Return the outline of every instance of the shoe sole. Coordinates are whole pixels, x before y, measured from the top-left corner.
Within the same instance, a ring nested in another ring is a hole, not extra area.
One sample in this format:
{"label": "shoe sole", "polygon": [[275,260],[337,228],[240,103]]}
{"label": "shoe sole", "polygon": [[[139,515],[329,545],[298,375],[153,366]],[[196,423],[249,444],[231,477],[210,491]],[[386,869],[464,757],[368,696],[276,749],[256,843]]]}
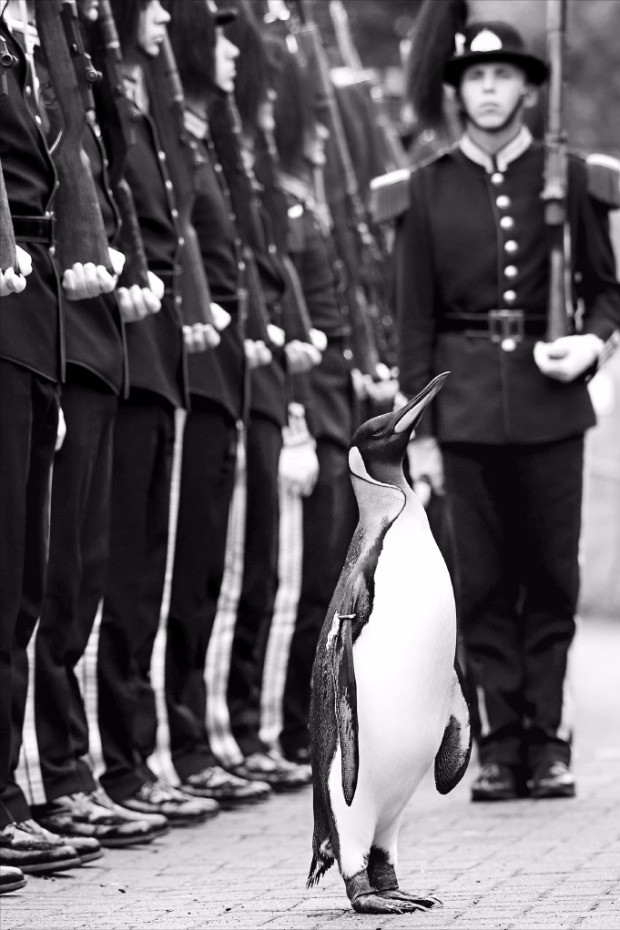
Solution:
{"label": "shoe sole", "polygon": [[71,859],[63,860],[52,864],[48,863],[38,863],[27,865],[20,865],[18,866],[24,874],[50,874],[80,867],[83,861],[78,857]]}
{"label": "shoe sole", "polygon": [[540,788],[531,790],[530,796],[535,799],[571,798],[576,797],[576,790],[574,786],[564,788],[552,788],[548,789]]}
{"label": "shoe sole", "polygon": [[103,857],[104,853],[103,849],[101,848],[90,852],[82,854],[78,854],[81,864],[85,864],[99,859]]}
{"label": "shoe sole", "polygon": [[0,895],[12,892],[18,890],[22,888],[27,884],[27,880],[25,878],[21,878],[12,882],[3,884],[0,890]]}
{"label": "shoe sole", "polygon": [[489,802],[500,801],[517,800],[520,796],[515,792],[503,792],[494,794],[490,794],[482,792],[477,792],[473,791],[471,798],[472,802]]}
{"label": "shoe sole", "polygon": [[196,789],[184,787],[184,792],[190,794],[198,799],[213,800],[217,802],[221,810],[231,810],[243,806],[258,804],[268,800],[272,795],[272,791],[259,795],[250,796],[237,798],[233,797],[219,797],[202,793]]}
{"label": "shoe sole", "polygon": [[148,834],[138,835],[134,837],[108,838],[97,838],[102,847],[112,849],[119,848],[123,848],[140,845],[145,845],[151,843],[156,837],[156,833],[150,832]]}

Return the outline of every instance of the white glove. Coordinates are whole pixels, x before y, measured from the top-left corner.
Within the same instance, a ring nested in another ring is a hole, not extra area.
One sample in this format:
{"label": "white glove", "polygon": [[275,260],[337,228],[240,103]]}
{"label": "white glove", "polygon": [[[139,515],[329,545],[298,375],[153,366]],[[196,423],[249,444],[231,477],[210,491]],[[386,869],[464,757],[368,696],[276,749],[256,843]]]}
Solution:
{"label": "white glove", "polygon": [[190,354],[204,351],[210,348],[217,346],[220,342],[220,337],[214,327],[209,324],[197,323],[183,325],[183,339],[186,352]]}
{"label": "white glove", "polygon": [[283,448],[280,456],[279,467],[279,476],[281,488],[293,496],[307,496],[312,493],[319,473],[319,464],[316,452],[316,444],[307,427],[303,405],[292,403],[289,407],[289,424],[283,428]]}
{"label": "white glove", "polygon": [[215,302],[211,302],[210,306],[211,312],[216,330],[220,332],[227,328],[231,322],[232,317],[225,309]]}
{"label": "white glove", "polygon": [[307,373],[320,363],[322,356],[313,344],[294,339],[289,342],[285,345],[285,353],[287,361],[288,369],[291,374],[300,374]]}
{"label": "white glove", "polygon": [[599,337],[593,334],[578,334],[561,337],[550,343],[537,342],[534,348],[534,359],[539,369],[544,375],[564,383],[571,382],[588,370],[599,359],[604,343]]}
{"label": "white glove", "polygon": [[77,262],[69,269],[64,270],[62,277],[62,284],[66,297],[71,300],[79,300],[93,298],[105,293],[109,293],[116,288],[117,280],[116,274],[110,274],[104,266],[89,262],[85,263]]}
{"label": "white glove", "polygon": [[444,473],[442,456],[436,441],[433,437],[413,438],[408,445],[408,456],[410,472],[415,492],[419,495],[424,505],[429,501],[431,490],[440,495],[444,494]]}

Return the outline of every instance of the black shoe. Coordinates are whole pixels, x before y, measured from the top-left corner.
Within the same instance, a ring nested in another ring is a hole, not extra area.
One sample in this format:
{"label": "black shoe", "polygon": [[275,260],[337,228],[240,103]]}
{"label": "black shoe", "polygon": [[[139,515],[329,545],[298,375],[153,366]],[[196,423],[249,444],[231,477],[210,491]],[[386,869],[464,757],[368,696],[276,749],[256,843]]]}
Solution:
{"label": "black shoe", "polygon": [[548,760],[539,764],[535,769],[528,783],[531,796],[538,799],[545,798],[570,798],[576,795],[576,785],[574,776],[565,762],[557,760]]}
{"label": "black shoe", "polygon": [[283,755],[286,760],[297,765],[310,765],[311,761],[310,748],[303,746],[291,749],[283,749]]}
{"label": "black shoe", "polygon": [[205,768],[189,777],[182,783],[181,788],[184,793],[197,797],[215,800],[224,809],[231,809],[244,804],[251,804],[260,802],[269,798],[273,794],[269,785],[263,781],[255,781],[240,777],[227,771],[217,764]]}
{"label": "black shoe", "polygon": [[173,786],[158,780],[144,783],[135,794],[122,800],[122,806],[139,814],[163,814],[168,820],[171,826],[188,826],[201,823],[217,814],[220,809],[219,803],[211,799],[194,797]]}
{"label": "black shoe", "polygon": [[15,867],[0,865],[0,895],[18,890],[26,885],[26,878],[20,868]]}
{"label": "black shoe", "polygon": [[280,753],[273,749],[266,752],[255,752],[245,757],[242,763],[230,767],[230,771],[242,778],[252,781],[259,781],[268,783],[275,792],[283,792],[297,790],[309,784],[312,780],[312,773],[309,765],[298,765],[287,761]]}
{"label": "black shoe", "polygon": [[0,830],[0,865],[20,868],[23,873],[48,873],[61,871],[82,866],[82,862],[75,848],[66,841],[41,827],[31,819],[18,823],[12,823]]}
{"label": "black shoe", "polygon": [[77,845],[73,840],[89,838],[97,840],[101,846],[115,848],[151,842],[155,838],[146,821],[139,822],[120,810],[111,809],[100,802],[93,793],[75,792],[56,799],[36,810],[35,817],[41,825],[59,835],[71,837],[70,844],[76,848],[83,862],[91,859],[84,860]]}
{"label": "black shoe", "polygon": [[496,801],[517,799],[520,795],[518,789],[516,776],[512,768],[504,764],[498,763],[488,763],[483,765],[479,774],[473,784],[471,796],[472,801]]}

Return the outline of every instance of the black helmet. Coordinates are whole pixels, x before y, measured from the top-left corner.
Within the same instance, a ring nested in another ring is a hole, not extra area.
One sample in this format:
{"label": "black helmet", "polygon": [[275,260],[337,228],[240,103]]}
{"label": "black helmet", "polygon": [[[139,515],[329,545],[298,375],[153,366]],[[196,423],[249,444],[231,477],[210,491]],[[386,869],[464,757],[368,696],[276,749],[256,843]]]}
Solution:
{"label": "black helmet", "polygon": [[530,84],[541,85],[548,78],[548,66],[544,61],[534,56],[527,50],[520,34],[512,25],[502,22],[477,22],[465,26],[463,30],[455,36],[455,51],[444,67],[444,81],[448,84],[457,87],[465,69],[471,65],[482,62],[503,61],[513,64],[524,70]]}

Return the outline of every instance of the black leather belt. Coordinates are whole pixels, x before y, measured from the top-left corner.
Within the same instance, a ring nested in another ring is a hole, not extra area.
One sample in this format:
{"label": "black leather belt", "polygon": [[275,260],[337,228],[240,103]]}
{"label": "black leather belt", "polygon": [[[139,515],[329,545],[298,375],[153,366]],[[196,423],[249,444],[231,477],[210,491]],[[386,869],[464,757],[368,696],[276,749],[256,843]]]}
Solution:
{"label": "black leather belt", "polygon": [[468,336],[484,338],[499,344],[506,350],[511,350],[523,339],[524,335],[542,335],[546,332],[547,321],[545,315],[535,316],[526,316],[523,310],[499,309],[482,313],[446,314],[440,327],[442,332],[462,332]]}
{"label": "black leather belt", "polygon": [[37,242],[52,246],[54,239],[54,233],[55,219],[53,214],[48,214],[44,216],[20,216],[12,215],[12,220],[15,240],[23,242]]}

